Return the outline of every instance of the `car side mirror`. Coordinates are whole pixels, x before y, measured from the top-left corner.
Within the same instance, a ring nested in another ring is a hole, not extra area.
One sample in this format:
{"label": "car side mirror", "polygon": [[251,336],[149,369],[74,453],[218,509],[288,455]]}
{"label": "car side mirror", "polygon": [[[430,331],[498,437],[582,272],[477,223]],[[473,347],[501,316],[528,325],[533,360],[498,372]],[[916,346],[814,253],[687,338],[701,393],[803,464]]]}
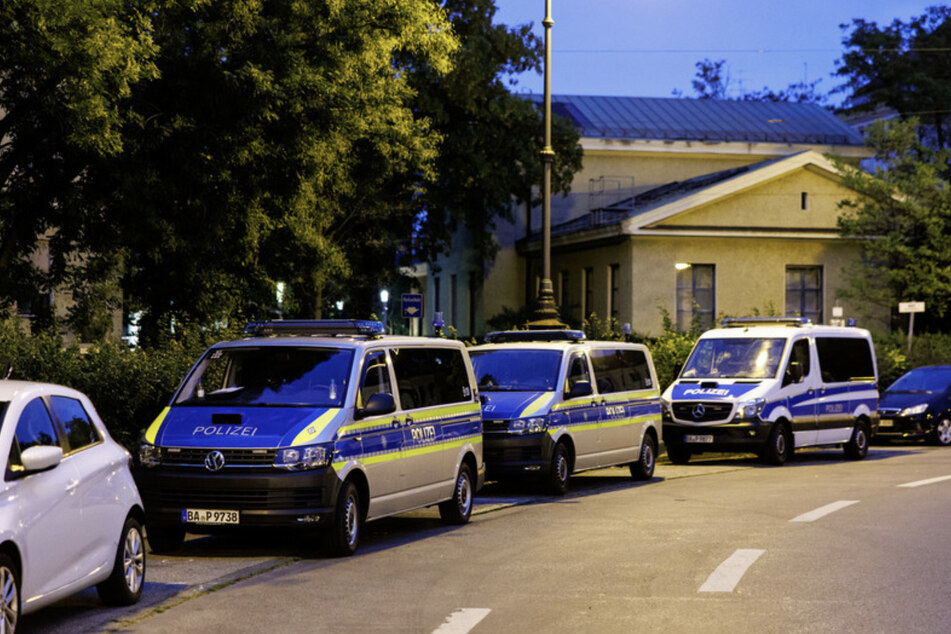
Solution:
{"label": "car side mirror", "polygon": [[573,384],[568,393],[568,398],[576,398],[591,395],[593,392],[591,384],[589,381],[578,381]]}
{"label": "car side mirror", "polygon": [[803,367],[801,363],[797,362],[789,362],[784,378],[783,385],[787,385],[801,382],[804,376]]}
{"label": "car side mirror", "polygon": [[62,448],[57,446],[38,445],[29,448],[22,452],[21,459],[24,469],[28,473],[43,471],[57,466],[62,460],[63,456],[63,452]]}
{"label": "car side mirror", "polygon": [[370,396],[364,408],[360,409],[357,413],[360,418],[369,416],[384,415],[395,411],[396,407],[394,398],[392,394],[380,392]]}

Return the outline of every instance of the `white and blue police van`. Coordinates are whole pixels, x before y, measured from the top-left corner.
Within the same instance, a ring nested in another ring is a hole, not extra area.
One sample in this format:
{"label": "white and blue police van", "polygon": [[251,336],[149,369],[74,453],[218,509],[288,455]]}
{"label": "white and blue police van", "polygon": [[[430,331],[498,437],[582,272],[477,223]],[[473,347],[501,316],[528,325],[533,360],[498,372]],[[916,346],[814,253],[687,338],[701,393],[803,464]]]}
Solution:
{"label": "white and blue police van", "polygon": [[364,522],[437,503],[444,522],[458,525],[469,521],[475,494],[484,481],[480,403],[467,351],[461,342],[430,338],[386,336],[380,322],[341,320],[285,320],[248,324],[245,338],[211,346],[193,367],[166,407],[145,432],[135,476],[147,510],[147,537],[154,552],[171,551],[181,546],[185,533],[210,533],[247,528],[292,527],[324,531],[330,554],[347,555],[357,550]]}
{"label": "white and blue police van", "polygon": [[483,404],[484,452],[488,479],[499,480],[528,477],[542,480],[551,494],[565,494],[569,477],[573,472],[618,465],[628,465],[633,478],[647,480],[653,475],[661,427],[660,393],[652,360],[644,345],[609,341],[587,341],[582,331],[562,330],[489,332],[486,344],[469,349]]}
{"label": "white and blue police van", "polygon": [[847,458],[859,460],[867,456],[869,440],[878,420],[877,366],[870,332],[859,328],[814,325],[806,318],[753,318],[724,318],[720,328],[705,332],[698,340],[675,381],[663,395],[664,416],[663,437],[669,459],[675,464],[687,464],[691,456],[707,452],[755,452],[768,464],[783,465],[797,447],[841,446]]}

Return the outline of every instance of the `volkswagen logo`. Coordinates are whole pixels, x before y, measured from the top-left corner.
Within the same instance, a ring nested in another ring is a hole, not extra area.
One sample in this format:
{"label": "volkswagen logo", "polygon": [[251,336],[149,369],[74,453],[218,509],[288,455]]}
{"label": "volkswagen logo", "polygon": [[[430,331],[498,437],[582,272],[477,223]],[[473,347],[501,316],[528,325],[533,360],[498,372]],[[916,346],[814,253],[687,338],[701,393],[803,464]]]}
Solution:
{"label": "volkswagen logo", "polygon": [[[693,417],[697,420],[702,419],[705,413],[705,406],[701,403],[697,403],[693,410]],[[207,458],[206,463],[207,465]]]}
{"label": "volkswagen logo", "polygon": [[225,464],[225,458],[221,451],[215,450],[208,453],[205,458],[204,463],[207,470],[214,472],[216,472],[223,468]]}

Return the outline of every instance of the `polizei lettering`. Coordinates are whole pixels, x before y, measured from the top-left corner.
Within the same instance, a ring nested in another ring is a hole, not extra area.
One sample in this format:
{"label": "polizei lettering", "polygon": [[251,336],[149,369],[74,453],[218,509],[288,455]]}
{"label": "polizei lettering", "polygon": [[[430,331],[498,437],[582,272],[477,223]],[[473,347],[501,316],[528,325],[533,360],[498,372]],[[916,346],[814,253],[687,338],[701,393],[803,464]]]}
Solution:
{"label": "polizei lettering", "polygon": [[718,388],[691,388],[693,389],[688,389],[683,392],[683,396],[691,396],[695,395],[702,396],[706,395],[709,396],[721,396],[726,397],[731,395],[728,389]]}
{"label": "polizei lettering", "polygon": [[254,436],[257,431],[256,427],[217,426],[216,426],[212,425],[207,426],[196,426],[193,431],[193,436]]}

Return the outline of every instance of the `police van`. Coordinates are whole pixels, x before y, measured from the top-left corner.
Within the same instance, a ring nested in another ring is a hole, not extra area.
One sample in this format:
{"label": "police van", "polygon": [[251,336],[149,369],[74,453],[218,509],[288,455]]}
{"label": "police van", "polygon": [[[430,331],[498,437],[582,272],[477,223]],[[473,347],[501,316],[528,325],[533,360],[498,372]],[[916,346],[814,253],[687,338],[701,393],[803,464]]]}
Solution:
{"label": "police van", "polygon": [[676,464],[686,464],[692,455],[708,452],[757,452],[766,463],[783,465],[797,447],[841,445],[848,459],[862,459],[867,455],[869,439],[878,421],[877,368],[871,336],[865,329],[813,325],[806,318],[724,318],[720,328],[708,331],[700,337],[677,378],[663,395],[664,414],[663,437],[669,459]]}
{"label": "police van", "polygon": [[363,522],[437,503],[444,522],[458,524],[469,521],[474,495],[484,481],[480,404],[468,355],[461,342],[415,337],[384,336],[381,322],[286,320],[249,324],[244,339],[216,344],[203,354],[165,408],[144,434],[136,477],[147,511],[147,536],[153,551],[172,551],[182,544],[185,532],[206,533],[253,527],[298,527],[323,530],[331,554],[350,555],[358,548]]}
{"label": "police van", "polygon": [[661,424],[660,394],[651,356],[642,344],[585,340],[584,332],[568,330],[498,331],[487,336],[487,344],[469,349],[483,402],[484,443],[487,477],[496,480],[517,477],[542,478],[551,494],[565,494],[570,474],[583,470],[626,464],[635,479],[650,479],[653,475]]}

